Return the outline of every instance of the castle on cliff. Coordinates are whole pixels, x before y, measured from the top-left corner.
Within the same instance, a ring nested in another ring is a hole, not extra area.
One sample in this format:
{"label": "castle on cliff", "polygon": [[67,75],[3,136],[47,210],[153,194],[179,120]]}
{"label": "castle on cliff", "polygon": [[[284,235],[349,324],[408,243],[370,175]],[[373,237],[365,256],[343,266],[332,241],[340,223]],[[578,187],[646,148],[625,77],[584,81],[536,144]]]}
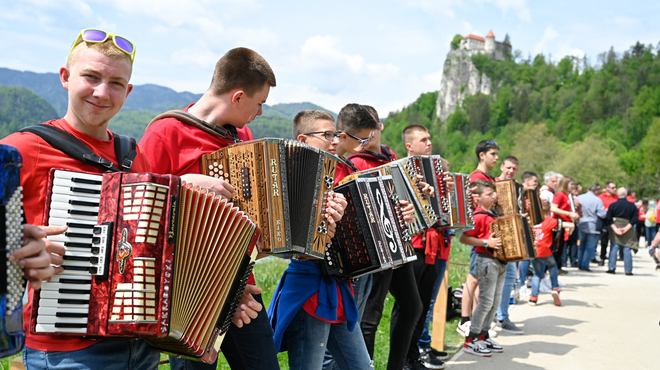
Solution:
{"label": "castle on cliff", "polygon": [[476,35],[470,34],[462,38],[460,44],[460,48],[470,51],[482,54],[485,54],[496,60],[504,60],[506,55],[511,55],[512,48],[511,43],[506,40],[503,42],[496,41],[494,34],[491,29],[485,38]]}

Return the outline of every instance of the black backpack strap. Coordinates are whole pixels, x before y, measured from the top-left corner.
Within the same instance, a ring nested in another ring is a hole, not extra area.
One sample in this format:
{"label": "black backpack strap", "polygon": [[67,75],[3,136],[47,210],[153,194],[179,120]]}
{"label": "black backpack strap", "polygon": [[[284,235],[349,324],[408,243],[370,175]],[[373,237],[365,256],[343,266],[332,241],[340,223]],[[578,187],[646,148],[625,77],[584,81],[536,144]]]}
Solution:
{"label": "black backpack strap", "polygon": [[61,151],[71,157],[82,162],[98,168],[106,172],[118,172],[120,171],[110,160],[100,157],[95,153],[86,145],[76,137],[69,133],[56,127],[49,125],[40,124],[40,125],[29,126],[21,129],[17,132],[28,132],[37,135],[53,147]]}
{"label": "black backpack strap", "polygon": [[130,173],[133,162],[137,154],[136,146],[136,141],[134,138],[118,134],[112,132],[113,137],[114,141],[115,152],[118,163],[120,163],[120,168],[122,172]]}

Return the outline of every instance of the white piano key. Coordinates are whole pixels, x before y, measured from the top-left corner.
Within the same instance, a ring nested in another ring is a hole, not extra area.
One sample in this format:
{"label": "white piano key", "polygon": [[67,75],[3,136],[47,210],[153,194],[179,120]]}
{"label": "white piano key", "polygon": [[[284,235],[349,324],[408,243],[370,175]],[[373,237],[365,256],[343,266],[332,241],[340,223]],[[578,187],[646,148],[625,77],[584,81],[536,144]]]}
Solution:
{"label": "white piano key", "polygon": [[103,185],[90,184],[82,182],[76,182],[69,179],[57,178],[53,178],[53,186],[66,187],[71,187],[87,189],[100,191]]}
{"label": "white piano key", "polygon": [[61,266],[72,266],[87,267],[91,267],[94,265],[89,262],[91,261],[82,261],[70,260],[64,259],[63,264],[62,262]]}
{"label": "white piano key", "polygon": [[68,203],[58,202],[51,202],[50,207],[52,209],[67,210],[71,210],[91,212],[97,212],[98,214],[99,207],[97,206],[92,206],[76,205]]}
{"label": "white piano key", "polygon": [[48,240],[54,241],[60,243],[70,242],[79,243],[87,243],[92,244],[92,234],[90,229],[90,231],[89,238],[70,237],[62,234],[49,236]]}
{"label": "white piano key", "polygon": [[87,333],[87,328],[56,328],[54,324],[37,324],[35,328],[35,332],[48,333],[79,333],[83,334]]}
{"label": "white piano key", "polygon": [[51,299],[64,299],[85,300],[89,300],[90,298],[90,294],[64,294],[54,291],[45,290],[41,292],[41,296],[42,298]]}
{"label": "white piano key", "polygon": [[88,308],[62,307],[56,307],[40,306],[38,310],[38,315],[47,315],[54,316],[58,313],[71,313],[88,314],[89,311]]}
{"label": "white piano key", "polygon": [[48,299],[42,297],[39,302],[39,307],[49,307],[56,308],[64,310],[73,309],[71,308],[79,309],[83,309],[89,312],[89,304],[79,304],[59,303],[57,299]]}
{"label": "white piano key", "polygon": [[[97,224],[96,220],[92,221],[88,220],[83,220],[75,221],[70,219],[66,217],[49,217],[49,225],[54,226],[61,226],[66,225],[70,223],[77,223],[94,226]],[[90,233],[92,229],[75,228],[70,226],[69,228],[72,232],[74,229],[78,232],[77,230],[90,230]]]}
{"label": "white piano key", "polygon": [[87,291],[91,290],[91,284],[87,285],[83,284],[73,284],[55,283],[51,283],[53,284],[43,285],[42,289],[47,290],[55,291],[59,291],[59,289],[68,289],[83,290],[87,290]]}
{"label": "white piano key", "polygon": [[89,318],[85,317],[76,318],[78,317],[61,317],[46,315],[37,315],[37,323],[42,324],[68,323],[87,324]]}
{"label": "white piano key", "polygon": [[89,199],[94,197],[85,197],[69,195],[59,194],[51,194],[51,202],[70,203],[70,201],[81,201],[85,202],[94,203],[97,205],[101,204],[100,203],[100,195],[96,195],[97,200],[93,199]]}
{"label": "white piano key", "polygon": [[[58,186],[52,186],[52,194],[58,194],[72,196],[85,197],[90,199],[90,201],[100,199],[100,194],[95,191],[93,192],[76,191],[72,190],[72,187]],[[82,187],[77,187],[80,188]],[[89,189],[92,190],[94,189]]]}
{"label": "white piano key", "polygon": [[66,211],[62,210],[54,209],[51,208],[49,212],[49,217],[54,218],[52,217],[69,219],[69,222],[77,222],[85,220],[95,222],[99,219],[97,216],[76,215],[72,215]]}
{"label": "white piano key", "polygon": [[102,181],[103,179],[103,175],[97,175],[75,172],[59,170],[55,170],[57,171],[54,171],[54,177],[63,179],[80,178],[95,181]]}

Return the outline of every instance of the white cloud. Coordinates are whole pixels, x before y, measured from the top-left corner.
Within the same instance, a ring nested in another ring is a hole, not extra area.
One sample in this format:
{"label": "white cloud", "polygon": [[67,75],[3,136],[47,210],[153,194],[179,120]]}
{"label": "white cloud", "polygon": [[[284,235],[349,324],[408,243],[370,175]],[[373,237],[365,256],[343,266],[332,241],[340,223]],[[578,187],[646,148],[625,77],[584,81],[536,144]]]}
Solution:
{"label": "white cloud", "polygon": [[178,65],[193,65],[198,66],[204,69],[208,69],[213,67],[219,58],[220,57],[207,48],[203,47],[186,47],[175,51],[171,55],[171,62]]}
{"label": "white cloud", "polygon": [[546,28],[542,37],[537,43],[534,47],[533,52],[534,55],[541,53],[547,53],[547,44],[551,41],[555,39],[559,34],[550,23]]}
{"label": "white cloud", "polygon": [[456,15],[452,7],[460,3],[459,1],[451,0],[399,0],[406,6],[419,8],[428,13],[432,14],[436,14],[448,17],[454,19]]}
{"label": "white cloud", "polygon": [[491,2],[497,7],[501,9],[505,16],[508,10],[512,10],[516,12],[520,20],[526,23],[531,23],[532,21],[531,13],[527,5],[527,0],[484,0],[487,2]]}

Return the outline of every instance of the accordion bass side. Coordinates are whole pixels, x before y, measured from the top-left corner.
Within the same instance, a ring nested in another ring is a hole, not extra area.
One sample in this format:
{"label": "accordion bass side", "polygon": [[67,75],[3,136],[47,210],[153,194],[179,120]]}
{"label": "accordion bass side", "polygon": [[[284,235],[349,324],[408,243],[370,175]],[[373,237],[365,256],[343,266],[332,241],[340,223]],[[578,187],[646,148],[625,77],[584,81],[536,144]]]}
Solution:
{"label": "accordion bass side", "polygon": [[524,213],[523,212],[523,194],[522,185],[513,179],[508,179],[504,180],[501,180],[494,183],[496,187],[497,197],[496,209],[499,216],[504,216]]}
{"label": "accordion bass side", "polygon": [[348,203],[343,217],[337,224],[337,229],[331,245],[327,248],[323,268],[325,274],[345,278],[352,278],[394,267],[417,259],[402,215],[398,198],[391,176],[382,176],[369,178],[357,178],[337,187],[335,191],[344,195]]}
{"label": "accordion bass side", "polygon": [[449,174],[453,179],[455,185],[454,190],[448,193],[450,211],[448,214],[448,225],[443,228],[462,231],[474,229],[474,221],[471,200],[470,179],[468,174],[454,173],[453,172]]}
{"label": "accordion bass side", "polygon": [[524,189],[524,197],[529,200],[529,206],[526,210],[526,212],[529,216],[532,225],[537,225],[543,222],[544,218],[542,207],[542,203],[540,197],[540,186],[535,187],[537,188],[531,189]]}
{"label": "accordion bass side", "polygon": [[23,243],[22,225],[24,220],[20,179],[20,168],[22,164],[21,156],[18,150],[10,146],[0,145],[0,163],[2,167],[0,186],[0,220],[5,227],[5,234],[1,241],[2,253],[0,253],[0,259],[3,268],[0,268],[0,294],[2,298],[0,302],[0,357],[8,357],[21,351],[24,346],[25,336],[23,329],[23,305],[22,298],[25,291],[26,283],[23,277],[23,273],[18,261],[8,262],[9,255],[22,247]]}
{"label": "accordion bass side", "polygon": [[449,219],[450,207],[447,189],[443,176],[442,158],[438,155],[430,155],[428,156],[421,156],[425,182],[433,186],[435,191],[435,196],[429,199],[432,206],[438,218],[441,227],[449,226]]}
{"label": "accordion bass side", "polygon": [[537,253],[535,241],[534,233],[526,215],[518,214],[512,215],[502,216],[495,219],[489,226],[492,234],[502,240],[502,245],[500,249],[494,249],[494,257],[504,262],[512,262],[524,260],[530,260],[536,258]]}
{"label": "accordion bass side", "polygon": [[326,152],[297,141],[285,139],[271,139],[267,138],[228,146],[213,153],[202,155],[201,162],[202,174],[226,180],[237,189],[231,201],[258,225],[262,232],[262,252],[279,253],[300,253],[323,259],[326,246],[327,225],[324,216],[328,192],[332,191],[337,162],[336,157]]}
{"label": "accordion bass side", "polygon": [[103,175],[53,170],[49,183],[45,225],[69,225],[67,233],[48,238],[65,246],[64,271],[43,284],[41,290],[35,293],[30,329],[33,334],[103,337],[139,337],[162,350],[208,362],[215,362],[223,338],[228,328],[257,254],[256,241],[260,233],[255,224],[233,205],[212,193],[181,181],[177,176],[169,175],[112,173]]}

